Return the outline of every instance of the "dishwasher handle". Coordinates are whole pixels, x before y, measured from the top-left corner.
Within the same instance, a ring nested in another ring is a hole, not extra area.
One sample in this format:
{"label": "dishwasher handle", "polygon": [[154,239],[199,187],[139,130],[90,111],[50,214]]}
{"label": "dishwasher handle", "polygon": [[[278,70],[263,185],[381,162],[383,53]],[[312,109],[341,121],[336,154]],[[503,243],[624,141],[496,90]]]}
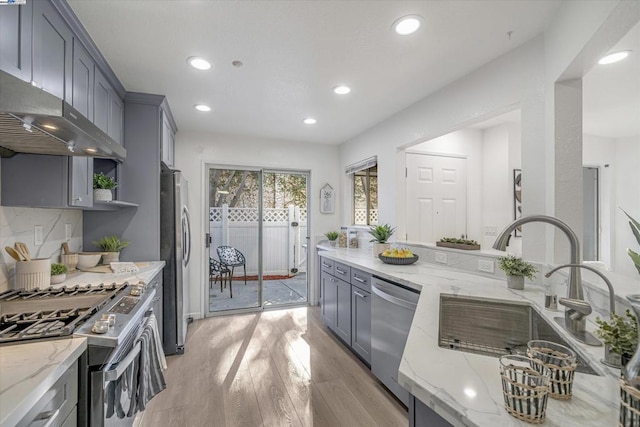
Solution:
{"label": "dishwasher handle", "polygon": [[415,311],[417,306],[418,305],[412,302],[389,294],[385,292],[374,283],[372,286],[372,292],[381,298],[396,305]]}

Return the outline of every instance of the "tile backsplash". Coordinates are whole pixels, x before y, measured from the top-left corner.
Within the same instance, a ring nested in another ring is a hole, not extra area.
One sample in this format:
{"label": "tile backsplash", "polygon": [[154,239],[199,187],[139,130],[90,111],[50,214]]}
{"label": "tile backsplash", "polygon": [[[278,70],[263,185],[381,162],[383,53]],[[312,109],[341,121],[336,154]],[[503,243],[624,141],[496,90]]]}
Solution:
{"label": "tile backsplash", "polygon": [[[14,284],[15,260],[4,250],[5,246],[13,247],[16,241],[26,243],[32,258],[51,258],[52,262],[59,262],[59,256],[61,252],[61,245],[65,240],[66,224],[70,224],[71,238],[68,242],[71,251],[77,251],[81,249],[82,241],[82,211],[70,209],[48,209],[4,207],[0,206],[0,245],[2,249],[0,257],[0,292],[11,289]],[[35,246],[34,231],[34,226],[42,226],[42,245]]]}

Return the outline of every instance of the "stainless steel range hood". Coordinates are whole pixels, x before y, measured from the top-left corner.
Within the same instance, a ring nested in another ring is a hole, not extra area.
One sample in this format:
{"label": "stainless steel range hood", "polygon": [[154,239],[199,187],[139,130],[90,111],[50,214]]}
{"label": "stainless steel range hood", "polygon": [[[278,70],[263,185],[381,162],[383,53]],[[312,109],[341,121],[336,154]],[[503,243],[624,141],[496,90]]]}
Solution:
{"label": "stainless steel range hood", "polygon": [[51,94],[0,70],[0,156],[9,157],[16,153],[26,153],[56,155],[101,157],[123,161],[126,156],[126,149],[115,141],[66,102]]}

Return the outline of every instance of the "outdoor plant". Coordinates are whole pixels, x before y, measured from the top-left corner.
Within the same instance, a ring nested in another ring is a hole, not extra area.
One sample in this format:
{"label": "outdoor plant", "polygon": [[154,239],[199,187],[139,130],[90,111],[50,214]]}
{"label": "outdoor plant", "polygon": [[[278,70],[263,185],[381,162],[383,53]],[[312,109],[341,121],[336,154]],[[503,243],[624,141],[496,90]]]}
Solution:
{"label": "outdoor plant", "polygon": [[63,264],[56,263],[52,263],[51,266],[51,275],[53,276],[57,275],[66,274],[67,272],[67,267]]}
{"label": "outdoor plant", "polygon": [[385,225],[380,225],[371,227],[368,233],[374,237],[369,242],[386,243],[388,239],[392,236],[396,229],[391,227],[387,224],[383,224]]}
{"label": "outdoor plant", "polygon": [[334,241],[339,237],[339,233],[336,231],[330,231],[326,233],[325,234],[325,235],[329,241]]}
{"label": "outdoor plant", "polygon": [[440,242],[447,243],[451,243],[467,245],[479,245],[478,241],[472,240],[463,239],[455,238],[449,238],[445,237],[440,239]]}
{"label": "outdoor plant", "polygon": [[128,246],[130,242],[126,241],[121,241],[119,237],[114,235],[115,236],[106,236],[97,241],[92,242],[97,246],[100,247],[103,251],[108,252],[118,252]]}
{"label": "outdoor plant", "polygon": [[499,268],[503,270],[507,276],[523,276],[528,278],[533,281],[537,272],[537,268],[531,264],[525,261],[521,258],[514,255],[509,255],[498,258],[498,264]]}
{"label": "outdoor plant", "polygon": [[619,355],[624,358],[631,358],[635,352],[638,345],[638,330],[636,318],[628,308],[624,316],[619,316],[611,312],[611,320],[604,320],[597,317],[596,322],[599,328],[594,331],[597,336],[601,338],[611,351]]}
{"label": "outdoor plant", "polygon": [[93,189],[112,189],[116,188],[118,184],[116,182],[114,178],[105,175],[101,172],[94,175],[93,180]]}
{"label": "outdoor plant", "polygon": [[[639,245],[640,245],[640,223],[633,218],[627,212],[620,208],[629,219],[629,224],[634,235]],[[640,275],[640,254],[628,248],[627,252],[629,256],[632,260]]]}

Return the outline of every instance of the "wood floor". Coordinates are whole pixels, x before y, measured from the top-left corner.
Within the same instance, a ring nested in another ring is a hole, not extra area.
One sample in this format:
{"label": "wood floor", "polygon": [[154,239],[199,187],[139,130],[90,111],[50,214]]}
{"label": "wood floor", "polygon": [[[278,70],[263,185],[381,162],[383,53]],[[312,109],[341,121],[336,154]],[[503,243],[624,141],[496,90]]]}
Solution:
{"label": "wood floor", "polygon": [[276,426],[408,426],[406,410],[381,386],[365,365],[340,343],[322,324],[317,306],[213,318],[196,321],[189,326],[185,355],[169,357],[165,376],[169,387],[151,401],[142,418],[141,425],[145,427],[172,427],[225,426],[229,427]]}

